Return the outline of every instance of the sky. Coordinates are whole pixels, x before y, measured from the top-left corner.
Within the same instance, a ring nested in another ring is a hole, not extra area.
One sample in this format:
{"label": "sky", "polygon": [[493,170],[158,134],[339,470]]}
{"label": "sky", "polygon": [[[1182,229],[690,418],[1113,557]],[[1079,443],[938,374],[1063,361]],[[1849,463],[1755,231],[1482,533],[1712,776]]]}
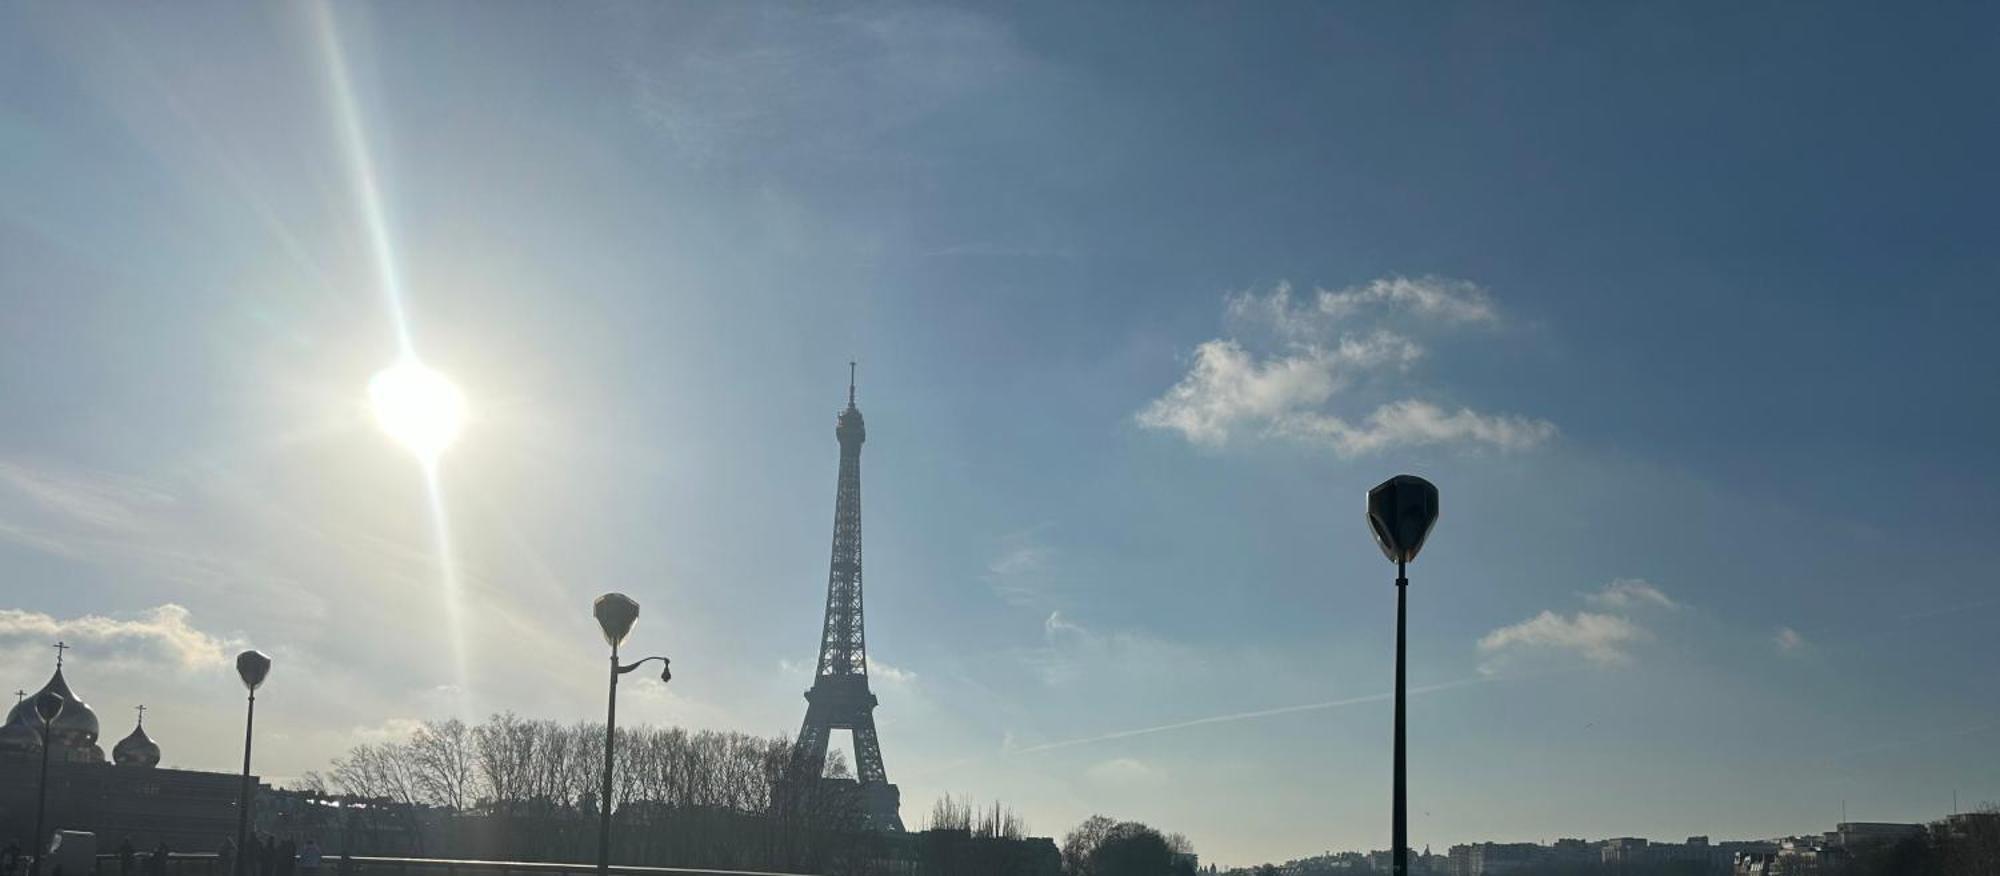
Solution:
{"label": "sky", "polygon": [[[503,712],[583,721],[603,714],[602,650],[589,600],[617,589],[644,606],[626,653],[672,656],[674,681],[625,684],[620,721],[790,735],[802,719],[823,604],[846,362],[859,361],[870,667],[885,762],[913,826],[944,792],[1006,802],[1050,836],[1097,812],[1187,834],[1206,861],[1236,865],[1387,844],[1394,587],[1360,514],[1365,489],[1401,471],[1439,484],[1443,517],[1410,574],[1412,845],[1615,836],[1750,838],[1824,830],[1839,820],[1923,820],[2000,796],[2000,612],[1994,343],[2000,14],[1990,7],[1745,4],[490,4],[0,5],[0,527],[0,682],[35,690],[65,639],[69,680],[117,740],[140,702],[170,766],[234,770],[243,699],[229,659],[254,646],[276,661],[259,701],[257,771],[281,783],[426,720]],[[431,475],[370,418],[367,381],[402,355],[407,348],[462,387],[470,421]]]}

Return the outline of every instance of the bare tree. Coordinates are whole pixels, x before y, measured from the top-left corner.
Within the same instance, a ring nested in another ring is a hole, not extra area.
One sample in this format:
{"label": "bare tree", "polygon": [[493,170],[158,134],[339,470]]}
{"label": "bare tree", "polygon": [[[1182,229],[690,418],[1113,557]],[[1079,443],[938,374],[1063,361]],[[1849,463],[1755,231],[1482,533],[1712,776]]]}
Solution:
{"label": "bare tree", "polygon": [[458,718],[441,722],[433,721],[423,723],[408,742],[416,784],[427,803],[455,811],[465,811],[477,799],[479,772],[476,766],[472,731]]}

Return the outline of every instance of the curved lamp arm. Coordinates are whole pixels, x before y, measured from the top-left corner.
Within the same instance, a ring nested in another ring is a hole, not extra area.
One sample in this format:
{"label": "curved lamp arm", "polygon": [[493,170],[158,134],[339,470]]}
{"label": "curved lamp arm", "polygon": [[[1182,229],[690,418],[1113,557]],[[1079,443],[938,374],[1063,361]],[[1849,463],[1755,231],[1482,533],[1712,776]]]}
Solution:
{"label": "curved lamp arm", "polygon": [[616,671],[620,675],[629,673],[637,669],[645,663],[656,660],[660,661],[662,665],[661,679],[663,683],[671,681],[671,670],[669,658],[655,656],[642,659],[626,665],[617,666]]}

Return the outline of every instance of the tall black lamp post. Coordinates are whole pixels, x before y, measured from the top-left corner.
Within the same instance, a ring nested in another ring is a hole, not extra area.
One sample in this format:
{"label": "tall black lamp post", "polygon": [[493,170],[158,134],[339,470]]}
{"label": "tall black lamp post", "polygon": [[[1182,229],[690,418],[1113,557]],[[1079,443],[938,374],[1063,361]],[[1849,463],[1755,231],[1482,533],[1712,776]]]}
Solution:
{"label": "tall black lamp post", "polygon": [[600,813],[600,831],[597,868],[599,875],[608,874],[611,826],[617,685],[619,676],[633,671],[646,662],[658,660],[662,663],[661,682],[671,680],[670,661],[663,657],[649,657],[621,666],[618,651],[620,644],[629,633],[639,614],[639,603],[621,593],[602,594],[593,604],[593,613],[611,650],[604,766],[599,803]]}
{"label": "tall black lamp post", "polygon": [[34,702],[34,712],[41,723],[42,749],[36,819],[33,873],[38,876],[43,872],[43,860],[48,850],[48,843],[44,837],[49,751],[54,744],[51,734],[52,722],[62,713],[67,700],[60,694],[52,690],[45,690],[37,696]]}
{"label": "tall black lamp post", "polygon": [[1411,475],[1398,475],[1368,491],[1366,516],[1382,553],[1397,565],[1397,604],[1394,709],[1392,836],[1393,876],[1408,876],[1407,803],[1405,735],[1405,692],[1406,564],[1416,557],[1439,514],[1438,489],[1425,479]]}
{"label": "tall black lamp post", "polygon": [[254,725],[255,691],[265,680],[271,667],[271,659],[257,650],[246,650],[238,655],[236,662],[237,671],[248,692],[242,778],[239,802],[239,826],[235,859],[238,873],[246,872],[242,863],[251,858],[248,853],[250,810],[253,790],[251,772],[252,733]]}

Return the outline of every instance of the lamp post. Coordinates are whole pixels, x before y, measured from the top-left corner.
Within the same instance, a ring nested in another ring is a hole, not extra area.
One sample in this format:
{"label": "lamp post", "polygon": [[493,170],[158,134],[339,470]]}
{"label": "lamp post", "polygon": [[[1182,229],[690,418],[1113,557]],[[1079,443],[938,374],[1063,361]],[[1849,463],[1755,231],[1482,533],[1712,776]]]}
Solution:
{"label": "lamp post", "polygon": [[1406,563],[1416,557],[1439,514],[1438,489],[1425,479],[1411,475],[1397,475],[1368,491],[1365,514],[1380,549],[1397,567],[1397,604],[1394,700],[1392,819],[1392,873],[1396,876],[1408,876],[1405,716],[1405,693]]}
{"label": "lamp post", "polygon": [[639,603],[621,593],[603,594],[593,602],[593,613],[611,650],[604,767],[599,801],[600,815],[600,829],[597,871],[602,876],[608,873],[611,824],[611,798],[613,791],[613,776],[617,687],[619,676],[634,670],[646,662],[658,659],[662,664],[661,681],[665,683],[671,680],[670,660],[663,657],[649,657],[622,666],[619,660],[619,645],[629,633],[639,614]]}
{"label": "lamp post", "polygon": [[249,839],[250,810],[252,794],[251,759],[254,718],[255,691],[266,679],[272,663],[269,657],[256,650],[246,650],[238,655],[236,662],[237,671],[248,692],[242,778],[239,802],[239,827],[237,841],[236,868],[239,873],[244,872],[243,862],[249,858],[247,851]]}
{"label": "lamp post", "polygon": [[39,876],[43,869],[43,859],[47,851],[47,842],[42,839],[45,828],[46,796],[49,759],[49,750],[52,746],[51,732],[52,722],[62,713],[67,701],[61,694],[51,690],[45,690],[37,696],[34,702],[34,712],[41,723],[42,733],[42,754],[38,792],[36,826],[33,840],[35,853],[32,873]]}

